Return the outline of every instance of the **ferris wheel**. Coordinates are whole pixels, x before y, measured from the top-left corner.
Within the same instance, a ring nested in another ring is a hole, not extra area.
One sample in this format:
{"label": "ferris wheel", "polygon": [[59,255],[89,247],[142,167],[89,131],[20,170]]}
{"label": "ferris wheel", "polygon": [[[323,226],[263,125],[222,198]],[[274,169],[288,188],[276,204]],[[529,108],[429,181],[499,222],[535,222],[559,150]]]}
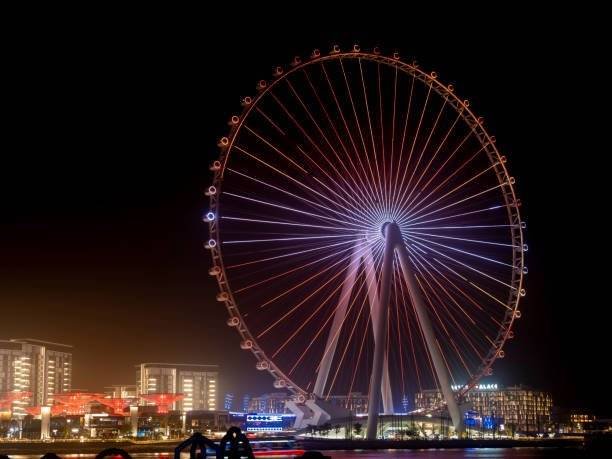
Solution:
{"label": "ferris wheel", "polygon": [[267,371],[274,377],[274,387],[290,390],[298,402],[314,398],[324,400],[337,395],[369,394],[368,438],[375,434],[378,412],[393,413],[424,389],[439,389],[456,426],[460,415],[457,401],[483,376],[490,375],[494,360],[504,357],[503,344],[513,336],[513,321],[520,316],[519,299],[526,294],[522,284],[525,275],[523,229],[513,178],[482,121],[454,91],[453,85],[441,83],[435,72],[427,73],[415,63],[402,62],[397,53],[385,56],[376,48],[366,53],[357,45],[346,52],[335,46],[328,55],[315,50],[308,59],[295,58],[290,66],[275,68],[273,79],[258,82],[256,96],[242,98],[243,112],[231,118],[229,134],[219,140],[220,156],[213,164],[214,184],[207,189],[211,207],[205,218],[210,227],[211,274],[217,278],[220,290],[216,299],[225,304],[229,313],[228,325],[241,333],[241,347],[254,353],[257,370]]}

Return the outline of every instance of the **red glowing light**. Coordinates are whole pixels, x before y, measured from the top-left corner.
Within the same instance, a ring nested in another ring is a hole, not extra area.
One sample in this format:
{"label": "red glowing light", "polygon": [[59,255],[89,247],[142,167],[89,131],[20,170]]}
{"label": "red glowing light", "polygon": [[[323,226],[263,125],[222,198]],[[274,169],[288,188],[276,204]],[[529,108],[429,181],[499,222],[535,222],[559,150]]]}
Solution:
{"label": "red glowing light", "polygon": [[276,456],[288,457],[286,456],[295,457],[302,456],[305,452],[305,450],[299,449],[289,449],[285,450],[277,450],[255,451],[253,453],[255,457],[273,457],[271,456],[278,457]]}
{"label": "red glowing light", "polygon": [[153,393],[149,394],[142,394],[141,397],[145,400],[152,403],[158,407],[158,413],[167,413],[169,410],[169,406],[175,402],[183,399],[185,395],[176,393]]}
{"label": "red glowing light", "polygon": [[56,394],[52,395],[53,400],[60,404],[63,412],[69,415],[80,415],[86,413],[89,404],[95,401],[100,401],[104,399],[104,394],[88,392],[68,392],[66,393]]}
{"label": "red glowing light", "polygon": [[120,415],[124,414],[124,411],[127,406],[129,406],[132,400],[128,398],[103,398],[96,400],[100,403],[109,407],[113,409],[114,414]]}
{"label": "red glowing light", "polygon": [[[27,413],[33,416],[39,416],[41,413],[41,406],[29,406],[31,407],[26,407],[24,408],[26,412]],[[51,406],[51,415],[54,416],[60,415],[65,413],[64,407],[61,405],[57,405],[57,404]]]}
{"label": "red glowing light", "polygon": [[0,410],[5,409],[10,409],[14,401],[22,400],[31,396],[31,393],[26,391],[15,391],[13,392],[8,392],[0,394]]}

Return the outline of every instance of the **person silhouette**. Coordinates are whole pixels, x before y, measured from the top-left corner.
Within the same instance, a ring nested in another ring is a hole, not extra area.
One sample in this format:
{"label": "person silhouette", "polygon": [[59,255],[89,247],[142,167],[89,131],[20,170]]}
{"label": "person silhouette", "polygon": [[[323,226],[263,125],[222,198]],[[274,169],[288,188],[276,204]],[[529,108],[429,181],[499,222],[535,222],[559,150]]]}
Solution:
{"label": "person silhouette", "polygon": [[232,426],[228,430],[224,437],[222,439],[219,447],[217,451],[217,459],[224,459],[228,442],[229,444],[229,451],[227,451],[227,455],[228,459],[239,459],[245,456],[250,459],[254,459],[254,455],[248,439],[239,427]]}

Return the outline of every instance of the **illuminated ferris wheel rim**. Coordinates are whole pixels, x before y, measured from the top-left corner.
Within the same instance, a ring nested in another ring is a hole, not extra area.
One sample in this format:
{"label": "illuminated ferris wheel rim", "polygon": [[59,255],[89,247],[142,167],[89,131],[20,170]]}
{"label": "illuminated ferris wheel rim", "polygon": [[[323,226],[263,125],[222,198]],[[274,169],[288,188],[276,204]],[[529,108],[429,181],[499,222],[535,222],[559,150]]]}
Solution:
{"label": "illuminated ferris wheel rim", "polygon": [[403,72],[429,87],[450,104],[478,139],[489,159],[499,182],[505,185],[501,189],[510,224],[511,238],[514,243],[512,253],[512,276],[507,303],[508,307],[493,346],[472,379],[464,384],[457,396],[463,395],[476,384],[481,377],[490,374],[492,363],[503,356],[503,344],[513,335],[512,326],[514,319],[520,317],[518,306],[520,297],[524,295],[523,283],[525,247],[522,230],[524,226],[520,218],[520,201],[516,197],[513,185],[514,179],[509,175],[505,164],[506,160],[497,150],[494,137],[489,135],[484,127],[482,118],[477,118],[469,107],[469,101],[460,99],[454,92],[454,85],[445,85],[439,81],[436,72],[426,73],[415,63],[405,63],[396,52],[391,56],[382,55],[377,48],[370,52],[363,51],[356,45],[350,52],[343,52],[335,45],[331,52],[325,56],[316,49],[306,61],[296,56],[289,68],[276,67],[273,81],[260,80],[257,86],[258,94],[254,97],[245,97],[242,102],[243,108],[241,115],[232,117],[229,122],[231,129],[227,136],[221,138],[218,144],[221,151],[219,159],[210,168],[215,172],[213,184],[206,193],[210,196],[210,212],[208,216],[210,239],[206,246],[211,251],[214,264],[208,272],[217,278],[220,291],[216,299],[225,303],[229,316],[228,325],[237,328],[242,338],[242,347],[251,351],[256,357],[258,370],[267,370],[275,379],[274,384],[276,388],[286,388],[297,396],[298,401],[302,401],[311,394],[295,382],[268,357],[249,330],[235,300],[227,278],[220,247],[219,215],[219,197],[222,193],[222,185],[227,163],[235,141],[249,115],[272,89],[291,74],[316,64],[343,59],[363,60],[386,65]]}

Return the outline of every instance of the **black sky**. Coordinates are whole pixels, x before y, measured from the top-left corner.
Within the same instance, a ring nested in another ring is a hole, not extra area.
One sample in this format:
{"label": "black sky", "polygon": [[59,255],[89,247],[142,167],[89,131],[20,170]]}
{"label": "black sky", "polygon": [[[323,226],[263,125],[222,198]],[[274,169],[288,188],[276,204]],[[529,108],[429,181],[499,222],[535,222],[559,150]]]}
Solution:
{"label": "black sky", "polygon": [[366,14],[357,17],[316,13],[298,20],[237,18],[218,13],[166,17],[158,11],[154,20],[138,15],[117,19],[29,25],[14,32],[5,55],[3,94],[6,122],[0,169],[0,338],[31,337],[75,345],[74,387],[96,390],[113,383],[133,383],[135,364],[146,361],[173,361],[221,364],[223,391],[271,391],[271,379],[255,370],[252,356],[239,350],[239,337],[225,326],[225,309],[213,299],[217,286],[207,274],[209,255],[202,247],[208,231],[199,218],[208,206],[202,191],[209,183],[208,163],[216,157],[216,140],[227,131],[227,119],[239,109],[239,97],[253,93],[256,80],[269,77],[273,66],[335,43],[349,47],[356,40],[365,48],[378,45],[418,60],[425,69],[437,70],[442,80],[455,83],[457,92],[470,100],[507,156],[523,202],[529,247],[527,289],[515,340],[506,347],[506,358],[495,367],[495,379],[506,384],[523,383],[551,391],[560,405],[589,407],[612,415],[612,400],[602,392],[609,383],[603,374],[610,345],[609,281],[603,267],[609,248],[602,222],[609,207],[604,158],[608,150],[597,122],[601,98],[595,77],[604,55],[595,13],[521,10],[518,6],[512,11],[488,12],[489,18],[415,12],[413,16]]}

